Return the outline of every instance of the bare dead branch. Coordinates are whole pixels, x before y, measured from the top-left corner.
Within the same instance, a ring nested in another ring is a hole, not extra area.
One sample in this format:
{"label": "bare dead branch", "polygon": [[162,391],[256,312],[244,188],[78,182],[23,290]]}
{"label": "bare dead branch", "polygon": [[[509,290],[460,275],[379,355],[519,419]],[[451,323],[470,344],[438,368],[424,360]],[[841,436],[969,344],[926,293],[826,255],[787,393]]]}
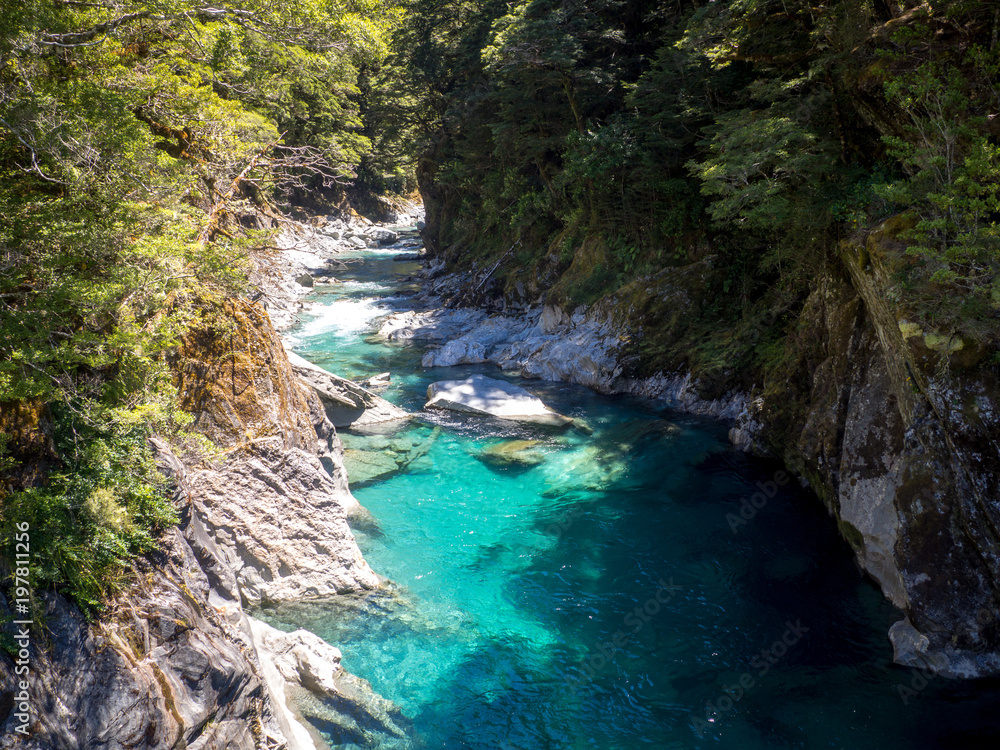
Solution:
{"label": "bare dead branch", "polygon": [[258,165],[260,161],[268,151],[277,145],[273,143],[265,146],[253,156],[248,164],[234,179],[225,193],[220,195],[219,200],[215,202],[209,214],[208,219],[198,236],[197,240],[198,244],[204,246],[218,231],[218,224],[221,213],[225,208],[227,204],[236,194],[247,177]]}
{"label": "bare dead branch", "polygon": [[61,180],[49,176],[43,171],[38,163],[38,156],[36,148],[18,133],[15,128],[2,118],[0,118],[0,123],[30,152],[32,164],[30,168],[22,168],[26,171],[35,173],[44,180],[59,184],[69,184]]}
{"label": "bare dead branch", "polygon": [[[44,46],[73,47],[86,46],[92,43],[97,44],[104,40],[108,35],[123,25],[138,20],[169,20],[169,16],[155,16],[149,11],[141,11],[134,13],[128,14],[98,25],[84,31],[61,34],[54,34],[44,33],[39,41]],[[96,37],[102,37],[94,42]]]}
{"label": "bare dead branch", "polygon": [[297,146],[277,145],[274,150],[274,155],[269,162],[274,177],[280,188],[287,192],[297,189],[306,189],[312,187],[310,181],[318,178],[323,188],[328,188],[335,184],[342,185],[350,184],[348,178],[355,176],[352,170],[344,166],[334,166],[317,148],[310,146]]}

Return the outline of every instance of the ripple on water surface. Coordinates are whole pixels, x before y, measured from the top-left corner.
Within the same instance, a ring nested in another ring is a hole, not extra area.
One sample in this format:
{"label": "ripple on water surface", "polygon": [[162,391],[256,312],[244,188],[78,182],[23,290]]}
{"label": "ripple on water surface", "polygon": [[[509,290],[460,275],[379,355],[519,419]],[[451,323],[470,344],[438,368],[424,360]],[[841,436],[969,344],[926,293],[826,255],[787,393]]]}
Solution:
{"label": "ripple on water surface", "polygon": [[[588,421],[594,432],[563,431],[437,413],[388,437],[342,435],[347,448],[393,454],[404,470],[354,491],[375,518],[355,531],[371,567],[394,582],[384,590],[360,597],[290,605],[263,613],[279,627],[305,626],[343,649],[345,666],[401,706],[414,723],[415,746],[430,748],[592,749],[629,748],[898,748],[971,747],[997,735],[998,686],[987,682],[965,684],[936,680],[904,704],[898,687],[910,685],[912,673],[892,665],[886,631],[898,615],[857,568],[817,498],[786,485],[745,525],[731,526],[742,499],[773,479],[780,468],[736,453],[728,446],[723,426],[664,411],[634,400],[604,398],[572,385],[526,383],[557,410]],[[428,382],[480,372],[502,376],[486,366],[420,371],[418,348],[386,344],[368,336],[380,316],[404,303],[390,294],[412,267],[386,260],[392,247],[341,274],[349,283],[322,293],[321,304],[293,336],[299,351],[328,368],[358,376],[391,369],[395,377],[387,396],[410,409],[420,409]],[[482,453],[514,440],[528,459],[505,463]],[[427,452],[416,461],[406,458],[416,445]]]}

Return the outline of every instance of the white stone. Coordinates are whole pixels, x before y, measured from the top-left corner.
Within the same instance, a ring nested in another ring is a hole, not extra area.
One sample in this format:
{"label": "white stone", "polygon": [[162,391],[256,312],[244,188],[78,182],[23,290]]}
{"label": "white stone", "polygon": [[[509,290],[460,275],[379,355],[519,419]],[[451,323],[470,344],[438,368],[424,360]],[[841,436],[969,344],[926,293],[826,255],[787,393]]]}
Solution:
{"label": "white stone", "polygon": [[522,338],[530,326],[525,321],[505,316],[494,316],[481,321],[466,333],[449,341],[441,348],[427,353],[422,360],[422,367],[448,366],[486,362],[491,359],[491,353],[496,346]]}
{"label": "white stone", "polygon": [[[289,667],[289,661],[286,657],[286,646],[294,634],[286,634],[252,617],[247,617],[261,669],[271,698],[271,707],[287,741],[287,750],[315,750],[316,746],[308,730],[295,716],[296,712],[287,695],[286,685],[290,681],[297,683],[297,676]],[[300,630],[295,633],[307,633]],[[339,666],[339,650],[337,653]]]}
{"label": "white stone", "polygon": [[561,307],[555,306],[545,306],[542,313],[541,324],[542,328],[545,333],[552,333],[569,323],[569,317]]}
{"label": "white stone", "polygon": [[476,374],[464,380],[440,381],[429,386],[427,393],[429,399],[424,408],[439,408],[485,416],[492,416],[504,419],[560,426],[570,424],[573,420],[549,408],[539,399],[520,387],[504,381]]}

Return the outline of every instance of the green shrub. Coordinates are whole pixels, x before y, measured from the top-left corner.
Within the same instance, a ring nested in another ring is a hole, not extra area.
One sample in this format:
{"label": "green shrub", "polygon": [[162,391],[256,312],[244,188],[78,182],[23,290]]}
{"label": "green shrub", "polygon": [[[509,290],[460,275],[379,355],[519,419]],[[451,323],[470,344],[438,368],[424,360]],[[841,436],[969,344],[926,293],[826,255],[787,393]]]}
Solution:
{"label": "green shrub", "polygon": [[11,561],[15,553],[14,533],[21,523],[30,526],[32,588],[54,588],[68,594],[90,617],[100,610],[107,597],[119,591],[129,575],[133,556],[155,550],[157,534],[177,522],[177,515],[166,492],[164,479],[156,470],[147,441],[147,430],[143,426],[114,423],[96,424],[73,413],[67,406],[56,407],[54,445],[63,465],[47,477],[43,485],[13,492],[0,499],[0,555]]}

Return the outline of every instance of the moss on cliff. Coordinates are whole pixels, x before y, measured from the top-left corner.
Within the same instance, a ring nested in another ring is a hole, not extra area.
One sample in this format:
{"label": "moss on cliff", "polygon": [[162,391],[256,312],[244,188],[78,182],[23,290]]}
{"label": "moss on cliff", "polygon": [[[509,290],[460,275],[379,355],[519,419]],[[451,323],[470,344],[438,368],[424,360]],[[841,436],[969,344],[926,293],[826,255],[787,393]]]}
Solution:
{"label": "moss on cliff", "polygon": [[193,426],[220,446],[234,448],[259,438],[279,435],[288,446],[304,447],[315,442],[315,431],[308,419],[309,410],[305,392],[293,374],[283,347],[266,313],[258,306],[240,298],[228,298],[206,305],[201,321],[184,334],[171,360],[181,408],[197,416]]}

